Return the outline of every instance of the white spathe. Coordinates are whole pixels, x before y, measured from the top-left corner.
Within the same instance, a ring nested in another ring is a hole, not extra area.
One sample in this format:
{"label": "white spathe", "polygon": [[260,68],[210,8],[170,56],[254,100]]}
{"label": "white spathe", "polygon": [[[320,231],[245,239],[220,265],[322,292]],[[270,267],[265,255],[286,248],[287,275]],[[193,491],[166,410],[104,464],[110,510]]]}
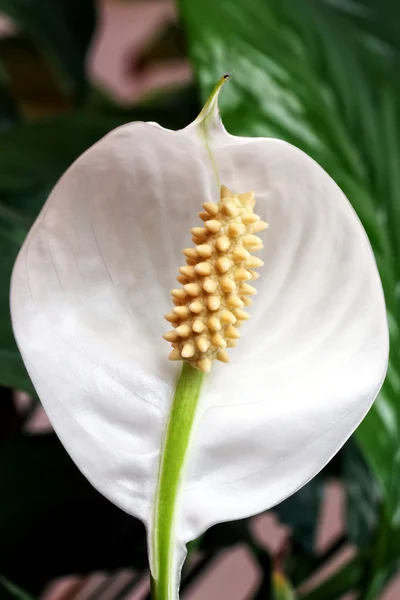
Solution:
{"label": "white spathe", "polygon": [[196,214],[204,201],[218,201],[220,183],[238,193],[255,190],[258,214],[271,225],[262,236],[265,248],[259,255],[264,261],[250,321],[241,329],[242,337],[229,365],[214,364],[203,391],[182,485],[175,531],[181,557],[182,545],[218,521],[242,518],[269,508],[296,491],[317,473],[341,447],[368,411],[380,388],[387,370],[388,334],[383,293],[373,254],[365,233],[350,204],[333,180],[307,155],[287,143],[273,139],[236,138],[228,134],[216,118],[209,125],[206,145],[201,120],[176,133],[153,124],[133,123],[113,131],[82,155],[58,182],[26,240],[14,268],[11,301],[14,331],[28,371],[55,429],[74,461],[95,487],[117,505],[150,526],[162,439],[180,365],[167,360],[169,349],[162,336],[169,328],[162,315],[170,311],[169,290],[174,287],[183,247],[190,246],[190,228],[198,224]]}

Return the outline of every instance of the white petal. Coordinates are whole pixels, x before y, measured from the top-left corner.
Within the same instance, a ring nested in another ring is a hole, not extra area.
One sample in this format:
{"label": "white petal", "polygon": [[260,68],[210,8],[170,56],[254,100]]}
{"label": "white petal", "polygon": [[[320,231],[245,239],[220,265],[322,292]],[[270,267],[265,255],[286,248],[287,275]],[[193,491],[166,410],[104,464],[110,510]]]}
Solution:
{"label": "white petal", "polygon": [[263,235],[265,248],[258,254],[265,262],[260,279],[253,283],[258,288],[251,319],[241,330],[243,336],[237,349],[232,351],[232,363],[214,370],[194,439],[183,503],[182,539],[190,538],[219,521],[246,517],[277,504],[307,482],[332,458],[366,414],[381,387],[386,371],[388,352],[388,334],[383,292],[370,244],[350,204],[333,180],[309,157],[289,144],[276,140],[241,140],[236,145],[234,137],[225,135],[214,148],[221,181],[236,193],[255,189],[258,214],[271,225]]}
{"label": "white petal", "polygon": [[167,361],[168,347],[162,337],[169,327],[163,315],[171,310],[170,288],[176,287],[177,268],[183,261],[182,248],[191,244],[190,231],[202,202],[213,199],[211,193],[216,187],[205,150],[200,145],[196,151],[189,136],[138,122],[115,130],[79,158],[58,183],[26,240],[14,269],[11,299],[14,331],[28,370],[54,427],[70,454],[94,486],[125,510],[147,521],[156,481],[162,435],[179,368],[178,364]]}
{"label": "white petal", "polygon": [[70,454],[94,486],[122,508],[150,525],[163,435],[178,367],[166,359],[168,350],[161,336],[166,330],[163,314],[170,311],[169,289],[174,287],[178,267],[182,264],[181,249],[190,245],[190,230],[202,202],[215,200],[218,188],[213,165],[221,182],[238,193],[255,189],[258,213],[271,224],[264,237],[262,278],[254,284],[260,290],[231,365],[216,365],[208,380],[197,415],[176,520],[177,550],[176,565],[184,559],[183,543],[198,536],[213,523],[257,513],[286,498],[318,472],[337,451],[364,416],[378,392],[387,367],[388,340],[384,301],[375,262],[366,236],[348,201],[327,174],[302,152],[280,141],[232,138],[213,120],[206,145],[197,124],[177,133],[147,124],[137,123],[116,130],[82,156],[60,180],[23,247],[14,270],[12,290],[12,314],[17,341],[33,381],[56,430]]}

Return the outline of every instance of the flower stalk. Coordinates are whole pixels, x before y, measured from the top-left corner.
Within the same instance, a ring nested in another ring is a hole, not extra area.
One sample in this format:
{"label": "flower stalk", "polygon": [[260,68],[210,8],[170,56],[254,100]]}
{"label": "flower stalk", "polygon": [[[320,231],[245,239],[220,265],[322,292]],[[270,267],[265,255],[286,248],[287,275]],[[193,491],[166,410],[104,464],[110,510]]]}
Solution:
{"label": "flower stalk", "polygon": [[153,600],[175,600],[177,587],[175,579],[176,573],[174,562],[174,521],[178,494],[185,465],[185,459],[194,423],[196,410],[204,377],[204,373],[187,362],[183,362],[181,373],[176,388],[172,404],[162,451],[154,518],[153,536],[154,568],[152,587],[152,594]]}

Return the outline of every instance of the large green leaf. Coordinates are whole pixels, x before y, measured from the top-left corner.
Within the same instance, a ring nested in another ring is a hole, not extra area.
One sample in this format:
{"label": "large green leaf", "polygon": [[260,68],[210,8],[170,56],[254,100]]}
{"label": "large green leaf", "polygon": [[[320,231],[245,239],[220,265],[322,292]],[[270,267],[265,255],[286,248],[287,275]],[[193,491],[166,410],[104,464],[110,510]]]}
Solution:
{"label": "large green leaf", "polygon": [[29,0],[0,0],[0,11],[7,14],[14,19],[18,26],[40,44],[53,62],[58,66],[63,76],[66,91],[80,94],[85,84],[85,63],[86,53],[93,34],[95,23],[95,4],[93,0]]}
{"label": "large green leaf", "polygon": [[365,227],[373,246],[384,286],[391,331],[391,352],[388,376],[381,394],[357,432],[357,439],[379,482],[384,501],[384,506],[375,556],[379,556],[370,574],[379,572],[379,565],[400,551],[398,516],[400,497],[400,453],[399,448],[400,406],[398,395],[400,382],[398,285],[400,270],[400,238],[397,233],[400,222],[400,151],[398,62],[400,43],[396,15],[400,11],[396,2],[388,0],[305,0],[295,3],[290,0],[180,0],[180,6],[192,60],[205,99],[214,81],[226,71],[232,71],[232,81],[220,99],[227,130],[236,135],[270,136],[283,138],[303,149],[320,163],[340,185],[351,201]]}
{"label": "large green leaf", "polygon": [[9,283],[13,264],[22,242],[43,204],[49,192],[60,176],[81,153],[112,129],[132,120],[154,120],[166,127],[174,129],[182,127],[192,121],[198,110],[198,103],[192,90],[185,90],[154,101],[132,111],[122,111],[104,101],[101,106],[101,113],[97,114],[95,104],[91,112],[79,111],[63,116],[27,124],[22,124],[0,133],[0,385],[21,389],[31,393],[33,389],[14,341],[9,314]]}

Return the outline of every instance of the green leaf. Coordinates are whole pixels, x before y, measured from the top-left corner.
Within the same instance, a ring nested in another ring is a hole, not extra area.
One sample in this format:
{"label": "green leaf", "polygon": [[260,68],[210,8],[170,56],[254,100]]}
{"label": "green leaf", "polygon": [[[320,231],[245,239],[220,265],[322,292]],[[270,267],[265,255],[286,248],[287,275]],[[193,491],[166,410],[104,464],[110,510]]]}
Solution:
{"label": "green leaf", "polygon": [[60,114],[72,108],[71,98],[66,97],[64,90],[60,89],[59,80],[49,62],[34,40],[24,35],[15,35],[0,39],[0,62],[4,71],[4,78],[7,82],[9,91],[14,103],[18,108],[18,112],[22,117],[31,118],[39,118],[45,115]]}
{"label": "green leaf", "polygon": [[18,117],[18,113],[15,101],[12,97],[7,76],[2,64],[0,64],[0,133],[17,122]]}
{"label": "green leaf", "polygon": [[34,393],[32,386],[14,341],[9,314],[9,285],[13,264],[23,240],[55,183],[62,174],[78,156],[112,129],[132,120],[155,120],[164,126],[176,129],[184,126],[192,120],[199,110],[192,90],[185,90],[147,104],[132,111],[121,111],[110,105],[102,105],[102,113],[79,111],[60,117],[55,117],[36,122],[20,125],[0,133],[0,384]]}
{"label": "green leaf", "polygon": [[343,466],[343,478],[346,494],[346,530],[350,540],[360,548],[364,548],[371,544],[375,535],[380,515],[381,499],[380,491],[376,480],[373,476],[363,456],[353,440],[350,440],[344,447],[341,453],[341,457]]}
{"label": "green leaf", "polygon": [[16,120],[17,122],[18,114],[17,109],[7,87],[2,83],[0,75],[0,132],[15,124]]}
{"label": "green leaf", "polygon": [[11,17],[23,31],[29,35],[39,43],[52,61],[61,71],[66,92],[79,95],[86,85],[85,64],[86,53],[93,34],[95,23],[95,5],[93,0],[46,0],[0,0],[0,11]]}
{"label": "green leaf", "polygon": [[273,510],[277,515],[280,521],[291,528],[293,537],[297,547],[310,554],[314,552],[315,548],[315,541],[318,524],[318,521],[325,484],[325,476],[319,474],[306,485],[293,495],[280,504],[276,506]]}
{"label": "green leaf", "polygon": [[344,566],[342,566],[332,574],[328,574],[328,577],[321,583],[307,592],[299,593],[300,600],[337,600],[343,597],[347,593],[357,588],[365,571],[366,563],[363,558],[358,555],[349,560]]}
{"label": "green leaf", "polygon": [[157,99],[133,110],[122,111],[111,105],[102,105],[100,111],[76,111],[64,116],[49,118],[15,127],[11,130],[0,134],[0,199],[10,208],[23,210],[31,219],[37,216],[39,198],[30,199],[31,193],[40,196],[42,188],[46,188],[46,193],[70,164],[84,151],[113,128],[135,120],[156,121],[165,127],[176,129],[185,126],[198,111],[198,104],[192,90],[184,90],[161,99]]}
{"label": "green leaf", "polygon": [[55,434],[39,435],[20,435],[0,444],[0,479],[4,491],[0,498],[0,561],[2,573],[8,580],[38,596],[45,584],[55,577],[71,574],[87,574],[97,570],[111,571],[126,567],[132,567],[140,571],[147,566],[145,534],[142,524],[117,508],[91,487],[66,453]]}
{"label": "green leaf", "polygon": [[14,584],[4,577],[5,576],[0,575],[0,588],[1,596],[2,600],[34,600],[33,597]]}
{"label": "green leaf", "polygon": [[273,576],[273,582],[274,600],[296,600],[295,592],[289,581],[287,579],[284,574],[279,571],[274,571]]}
{"label": "green leaf", "polygon": [[157,32],[153,39],[149,40],[138,56],[133,67],[139,74],[153,67],[176,60],[184,59],[186,55],[182,29],[176,22],[167,22],[163,28]]}
{"label": "green leaf", "polygon": [[287,0],[179,0],[192,62],[205,99],[213,83],[222,73],[231,70],[233,78],[222,98],[220,107],[227,130],[236,135],[269,136],[282,138],[301,148],[318,161],[342,187],[361,219],[373,246],[384,287],[391,334],[391,353],[388,375],[381,394],[357,431],[356,438],[379,483],[384,505],[379,526],[380,536],[374,545],[374,556],[380,556],[369,571],[378,573],[380,565],[399,553],[398,507],[400,503],[400,453],[398,444],[400,425],[400,357],[398,284],[400,277],[400,247],[398,229],[400,221],[399,200],[400,186],[399,59],[400,42],[396,18],[400,8],[391,0],[305,0],[298,4]]}

